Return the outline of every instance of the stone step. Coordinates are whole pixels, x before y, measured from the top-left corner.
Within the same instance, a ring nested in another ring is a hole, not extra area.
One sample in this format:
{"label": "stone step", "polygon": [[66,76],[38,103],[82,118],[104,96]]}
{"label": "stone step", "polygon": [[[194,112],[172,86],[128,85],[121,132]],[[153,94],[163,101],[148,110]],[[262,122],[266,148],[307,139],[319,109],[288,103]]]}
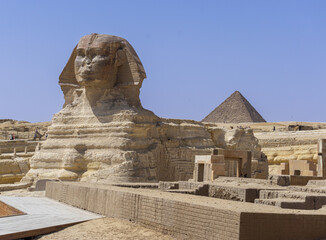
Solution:
{"label": "stone step", "polygon": [[312,206],[308,203],[302,200],[298,200],[285,198],[279,198],[275,199],[255,199],[255,202],[253,203],[260,204],[269,205],[278,207],[282,208],[295,209],[303,209],[308,210],[315,209],[314,206]]}
{"label": "stone step", "polygon": [[319,209],[326,205],[326,195],[322,194],[314,194],[314,195],[302,193],[303,192],[296,192],[280,191],[271,195],[267,196],[263,194],[262,195],[259,199],[255,199],[255,203],[262,204],[271,205],[283,208],[298,209],[304,209],[308,210],[315,209]]}
{"label": "stone step", "polygon": [[312,186],[306,187],[308,186],[292,186],[287,188],[290,190],[300,192],[312,193],[319,194],[326,194],[326,186],[320,187]]}
{"label": "stone step", "polygon": [[31,186],[33,184],[28,182],[29,183],[22,183],[6,184],[0,184],[0,192],[4,191],[8,191],[20,189],[25,189]]}
{"label": "stone step", "polygon": [[294,199],[305,200],[308,195],[304,193],[300,192],[295,192],[283,190],[279,191],[280,190],[274,191],[276,190],[261,190],[259,194],[259,199],[270,199],[285,198]]}
{"label": "stone step", "polygon": [[[34,154],[34,152],[29,152],[27,153],[16,153],[16,156],[14,157],[32,157]],[[6,154],[2,154],[0,155],[0,159],[11,159],[15,156],[14,155],[13,153],[8,154],[7,152]]]}
{"label": "stone step", "polygon": [[166,192],[176,193],[191,194],[195,195],[196,193],[196,189],[191,190],[193,189],[170,189],[165,191],[168,191]]}
{"label": "stone step", "polygon": [[154,189],[158,189],[159,185],[158,183],[114,183],[111,185],[120,187],[135,188],[143,188]]}
{"label": "stone step", "polygon": [[326,188],[326,180],[309,180],[307,184],[307,186],[313,187],[314,186],[322,186],[320,187],[325,186]]}

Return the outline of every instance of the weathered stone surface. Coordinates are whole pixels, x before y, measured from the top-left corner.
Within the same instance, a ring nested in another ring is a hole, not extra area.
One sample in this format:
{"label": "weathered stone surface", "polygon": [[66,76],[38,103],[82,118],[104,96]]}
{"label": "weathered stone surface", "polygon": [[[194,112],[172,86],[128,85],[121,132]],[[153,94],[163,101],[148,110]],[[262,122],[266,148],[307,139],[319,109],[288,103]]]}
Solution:
{"label": "weathered stone surface", "polygon": [[19,182],[26,173],[28,172],[29,168],[29,158],[13,157],[9,157],[11,158],[0,158],[0,184],[4,184],[11,183]]}
{"label": "weathered stone surface", "polygon": [[[126,219],[171,235],[177,239],[262,239],[266,240],[311,239],[322,239],[326,233],[326,215],[323,209],[299,211],[295,209],[287,209],[257,204],[233,201],[200,196],[195,196],[144,189],[121,188],[102,184],[76,183],[61,182],[63,183],[49,182],[46,189],[46,196],[53,199],[93,212],[112,217]],[[324,200],[319,197],[310,198],[311,194],[299,194],[290,192],[291,197],[306,195],[306,200]],[[295,204],[281,204],[280,207],[287,207],[298,208],[297,199],[289,199]],[[305,201],[303,208],[313,206],[314,201]],[[319,207],[326,202],[318,202]],[[233,192],[240,197],[241,193]],[[274,188],[269,190],[278,191]],[[229,192],[233,190],[228,187]]]}
{"label": "weathered stone surface", "polygon": [[9,119],[0,119],[0,140],[9,140],[11,134],[15,135],[15,139],[20,139],[18,140],[27,139],[33,139],[34,135],[36,129],[38,129],[40,133],[44,134],[47,130],[47,127],[51,124],[50,122],[46,122],[32,123],[25,121],[20,121]]}
{"label": "weathered stone surface", "polygon": [[[263,132],[255,133],[255,135],[259,140],[262,150],[266,155],[270,164],[279,164],[283,162],[287,162],[290,160],[308,160],[312,161],[316,163],[318,158],[318,154],[317,147],[318,139],[322,139],[326,138],[326,131],[323,129],[316,129],[318,130],[296,131],[298,132],[289,131]],[[314,124],[317,125],[317,123]]]}
{"label": "weathered stone surface", "polygon": [[269,175],[269,179],[273,184],[281,186],[289,186],[290,184],[290,177],[286,175],[283,176],[279,175]]}
{"label": "weathered stone surface", "polygon": [[236,132],[227,134],[228,139],[225,143],[225,130],[209,127],[202,123],[189,120],[182,120],[162,119],[142,107],[139,98],[139,90],[146,75],[143,67],[135,51],[125,39],[108,35],[92,34],[83,37],[74,50],[59,79],[59,83],[65,96],[65,103],[62,110],[53,116],[52,123],[48,130],[49,137],[36,152],[31,161],[31,168],[24,180],[36,180],[40,178],[57,178],[63,180],[101,181],[129,181],[187,180],[191,178],[194,165],[194,156],[200,154],[210,154],[213,148],[219,147],[246,148],[253,149],[258,157],[259,148],[256,143],[245,143],[254,140],[252,132]]}
{"label": "weathered stone surface", "polygon": [[[283,163],[287,163],[291,160],[308,160],[317,163],[318,155],[317,147],[318,139],[326,139],[326,124],[319,122],[274,122],[270,123],[214,123],[217,128],[233,129],[242,128],[249,128],[253,129],[255,137],[259,140],[259,144],[261,147],[261,152],[265,154],[268,160],[270,173],[272,175],[281,173],[281,168],[279,164]],[[314,130],[288,131],[290,125],[308,126],[308,128]],[[261,162],[253,160],[252,166]]]}
{"label": "weathered stone surface", "polygon": [[17,140],[0,140],[0,184],[5,184],[19,182],[25,175],[29,171],[30,165],[29,161],[33,155],[35,148],[38,143],[37,141]]}
{"label": "weathered stone surface", "polygon": [[235,129],[226,131],[225,139],[228,149],[241,150],[248,150],[252,151],[251,176],[255,178],[261,178],[266,179],[268,176],[268,164],[267,159],[264,154],[261,153],[261,148],[259,144],[258,140],[254,135],[253,130],[249,128],[244,129]]}

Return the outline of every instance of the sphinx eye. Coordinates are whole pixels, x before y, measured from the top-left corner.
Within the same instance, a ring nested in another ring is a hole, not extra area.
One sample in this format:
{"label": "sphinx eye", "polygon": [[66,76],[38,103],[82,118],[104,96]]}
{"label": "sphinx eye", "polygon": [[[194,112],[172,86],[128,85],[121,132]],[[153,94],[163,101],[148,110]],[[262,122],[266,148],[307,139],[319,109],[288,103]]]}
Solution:
{"label": "sphinx eye", "polygon": [[101,56],[103,57],[109,54],[107,52],[105,49],[99,49],[101,48],[97,49],[96,49],[94,53],[94,55]]}
{"label": "sphinx eye", "polygon": [[89,51],[89,55],[92,59],[93,58],[97,55],[98,55],[96,51],[92,49]]}
{"label": "sphinx eye", "polygon": [[77,49],[77,55],[79,56],[83,56],[81,57],[85,56],[85,51],[82,49]]}

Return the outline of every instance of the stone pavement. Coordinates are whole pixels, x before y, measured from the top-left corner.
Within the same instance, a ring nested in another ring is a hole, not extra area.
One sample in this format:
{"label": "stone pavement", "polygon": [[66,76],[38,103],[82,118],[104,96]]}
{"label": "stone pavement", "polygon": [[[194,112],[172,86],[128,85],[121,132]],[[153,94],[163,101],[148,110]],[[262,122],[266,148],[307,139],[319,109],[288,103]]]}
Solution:
{"label": "stone pavement", "polygon": [[5,217],[0,218],[0,239],[12,239],[21,238],[43,234],[55,231],[70,225],[85,221],[102,217],[102,216],[79,209],[70,206],[47,198],[23,197],[0,196],[0,201],[13,207],[25,213],[24,215]]}

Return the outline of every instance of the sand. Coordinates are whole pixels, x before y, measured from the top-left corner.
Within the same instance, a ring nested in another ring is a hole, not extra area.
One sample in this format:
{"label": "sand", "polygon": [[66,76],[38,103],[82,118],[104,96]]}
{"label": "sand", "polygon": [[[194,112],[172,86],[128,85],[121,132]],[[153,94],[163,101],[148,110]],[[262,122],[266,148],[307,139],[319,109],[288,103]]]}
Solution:
{"label": "sand", "polygon": [[116,240],[127,240],[131,239],[136,240],[150,239],[161,240],[170,240],[175,239],[170,236],[159,233],[136,224],[125,220],[116,219],[112,218],[104,218],[100,219],[93,220],[75,225],[54,233],[42,236],[36,239],[45,240],[52,240],[56,239],[65,240],[101,240],[105,239]]}

